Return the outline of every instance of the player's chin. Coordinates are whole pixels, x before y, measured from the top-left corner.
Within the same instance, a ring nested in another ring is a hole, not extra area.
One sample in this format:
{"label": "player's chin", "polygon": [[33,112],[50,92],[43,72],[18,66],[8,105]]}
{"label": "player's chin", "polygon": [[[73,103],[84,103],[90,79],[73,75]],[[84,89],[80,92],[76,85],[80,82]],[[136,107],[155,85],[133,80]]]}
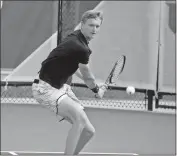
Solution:
{"label": "player's chin", "polygon": [[88,39],[88,41],[90,41],[94,38],[89,36]]}
{"label": "player's chin", "polygon": [[90,39],[93,39],[95,36],[96,35],[90,35]]}

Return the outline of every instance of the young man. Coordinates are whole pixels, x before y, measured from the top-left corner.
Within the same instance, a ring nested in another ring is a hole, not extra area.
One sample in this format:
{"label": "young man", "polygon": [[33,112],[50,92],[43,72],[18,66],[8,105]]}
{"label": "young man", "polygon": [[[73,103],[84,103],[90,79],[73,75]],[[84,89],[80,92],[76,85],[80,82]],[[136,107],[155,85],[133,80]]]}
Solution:
{"label": "young man", "polygon": [[98,86],[92,73],[89,67],[89,58],[91,51],[88,45],[89,41],[96,35],[99,30],[102,23],[103,17],[101,12],[97,11],[88,11],[83,14],[81,21],[81,26],[80,30],[76,30],[65,38],[60,45],[57,46],[49,55],[46,60],[43,61],[39,76],[39,79],[35,79],[32,88],[34,96],[39,103],[45,105],[51,109],[60,116],[72,124],[72,128],[69,132],[66,143],[65,154],[68,155],[77,155],[83,148],[92,137],[96,131],[90,122],[87,116],[81,103],[77,98],[72,91],[70,86],[71,82],[71,77],[75,72],[79,78],[83,79],[87,86],[95,93],[97,98],[102,98],[101,91],[102,86]]}

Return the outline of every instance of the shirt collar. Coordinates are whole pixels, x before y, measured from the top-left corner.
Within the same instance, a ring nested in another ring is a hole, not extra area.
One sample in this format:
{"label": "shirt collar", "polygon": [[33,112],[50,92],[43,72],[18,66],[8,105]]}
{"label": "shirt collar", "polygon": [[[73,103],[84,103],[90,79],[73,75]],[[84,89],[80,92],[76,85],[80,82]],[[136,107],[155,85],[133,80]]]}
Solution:
{"label": "shirt collar", "polygon": [[77,30],[75,31],[81,41],[82,41],[86,44],[88,45],[89,43],[85,37],[82,33],[81,30]]}

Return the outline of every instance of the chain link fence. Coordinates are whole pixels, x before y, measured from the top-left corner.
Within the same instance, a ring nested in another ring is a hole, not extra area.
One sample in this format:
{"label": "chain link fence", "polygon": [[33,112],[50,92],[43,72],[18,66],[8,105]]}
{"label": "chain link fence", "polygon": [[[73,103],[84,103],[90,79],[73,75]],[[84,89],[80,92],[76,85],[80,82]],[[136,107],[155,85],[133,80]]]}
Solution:
{"label": "chain link fence", "polygon": [[[104,98],[100,100],[100,99],[95,98],[95,94],[83,84],[72,84],[72,89],[76,96],[80,99],[84,106],[89,107],[108,108],[112,108],[117,109],[115,108],[143,110],[147,110],[147,106],[148,102],[146,98],[146,94],[145,90],[139,91],[138,91],[133,95],[129,95],[125,93],[125,88],[110,87],[108,91],[105,93]],[[4,103],[31,104],[38,104],[36,100],[33,98],[32,91],[32,87],[31,89],[32,83],[30,82],[12,82],[8,83],[8,87],[5,82],[1,82],[1,102]]]}
{"label": "chain link fence", "polygon": [[174,93],[160,92],[159,94],[158,92],[158,97],[154,100],[156,100],[155,104],[155,108],[159,109],[163,109],[167,110],[174,109],[175,111],[176,107],[176,94]]}
{"label": "chain link fence", "polygon": [[74,29],[77,25],[79,21],[79,6],[80,2],[78,1],[69,1],[59,0],[58,5],[58,45],[62,40],[63,39],[72,32],[73,32]]}
{"label": "chain link fence", "polygon": [[[75,83],[76,84],[72,84],[72,89],[75,94],[85,107],[92,107],[101,108],[116,109],[137,110],[144,110],[166,112],[173,112],[176,108],[175,100],[176,96],[174,95],[165,95],[159,99],[158,100],[158,105],[157,105],[153,91],[146,90],[140,89],[136,89],[136,93],[132,95],[128,95],[126,92],[126,88],[122,87],[109,87],[108,91],[104,95],[103,99],[97,99],[94,94],[87,86],[83,84],[79,84]],[[1,82],[1,102],[4,103],[28,104],[38,104],[36,100],[33,98],[32,91],[32,82],[9,82],[7,87],[6,82]]]}

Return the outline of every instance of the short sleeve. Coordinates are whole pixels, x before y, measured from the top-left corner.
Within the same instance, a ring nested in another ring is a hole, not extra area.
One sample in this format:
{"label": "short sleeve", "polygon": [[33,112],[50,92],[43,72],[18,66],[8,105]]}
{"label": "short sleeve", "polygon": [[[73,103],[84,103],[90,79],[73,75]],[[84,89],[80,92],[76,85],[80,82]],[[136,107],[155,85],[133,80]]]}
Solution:
{"label": "short sleeve", "polygon": [[90,52],[88,51],[79,51],[78,56],[79,63],[86,64],[88,64],[90,55]]}
{"label": "short sleeve", "polygon": [[90,55],[92,53],[91,49],[79,41],[80,42],[76,41],[75,42],[74,48],[75,54],[75,55],[77,58],[78,62],[84,64],[88,64]]}

